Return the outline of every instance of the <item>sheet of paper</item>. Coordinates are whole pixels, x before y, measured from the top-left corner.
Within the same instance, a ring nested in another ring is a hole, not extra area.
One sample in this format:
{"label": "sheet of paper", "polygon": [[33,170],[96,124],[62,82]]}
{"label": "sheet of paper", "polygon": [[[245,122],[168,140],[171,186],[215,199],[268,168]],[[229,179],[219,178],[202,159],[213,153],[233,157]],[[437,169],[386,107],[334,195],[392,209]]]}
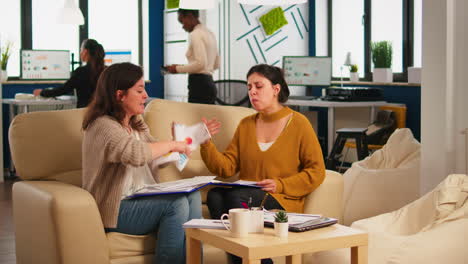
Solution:
{"label": "sheet of paper", "polygon": [[[176,141],[185,141],[189,146],[192,151],[196,150],[198,146],[210,138],[212,138],[206,126],[203,122],[201,122],[191,126],[183,125],[185,124],[174,123],[174,137]],[[184,154],[180,154],[179,160],[176,163],[176,167],[181,171],[184,169],[189,160],[189,158]]]}
{"label": "sheet of paper", "polygon": [[[321,218],[321,215],[313,214],[305,214],[291,213],[287,213],[288,217],[288,222],[290,225],[303,223],[312,220]],[[264,221],[267,222],[273,223],[274,222],[274,218],[275,212],[273,212],[265,210],[264,213]]]}
{"label": "sheet of paper", "polygon": [[[207,219],[193,219],[183,224],[183,228],[197,228],[216,229],[226,229],[222,223],[221,220]],[[224,220],[227,225],[229,225],[229,220]]]}

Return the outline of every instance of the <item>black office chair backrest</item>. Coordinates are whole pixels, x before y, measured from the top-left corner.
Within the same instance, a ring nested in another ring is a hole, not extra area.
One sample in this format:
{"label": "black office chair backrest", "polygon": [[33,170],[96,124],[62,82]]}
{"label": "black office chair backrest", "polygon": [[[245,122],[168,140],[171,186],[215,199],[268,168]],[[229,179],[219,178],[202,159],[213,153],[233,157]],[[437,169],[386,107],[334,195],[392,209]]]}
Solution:
{"label": "black office chair backrest", "polygon": [[247,82],[242,80],[218,80],[214,82],[217,89],[217,94],[216,103],[220,105],[243,106],[250,107],[250,103],[248,95]]}
{"label": "black office chair backrest", "polygon": [[387,140],[397,127],[396,118],[396,113],[390,110],[381,110],[377,112],[377,116],[375,120],[372,124],[368,126],[366,133],[367,139],[368,144],[382,145],[386,144]]}

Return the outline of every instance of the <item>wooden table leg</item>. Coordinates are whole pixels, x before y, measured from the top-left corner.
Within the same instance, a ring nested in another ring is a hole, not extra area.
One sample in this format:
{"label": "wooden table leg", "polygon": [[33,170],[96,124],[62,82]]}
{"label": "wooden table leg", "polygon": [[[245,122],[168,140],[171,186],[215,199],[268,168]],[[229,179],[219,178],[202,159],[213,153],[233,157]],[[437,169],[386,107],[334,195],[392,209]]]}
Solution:
{"label": "wooden table leg", "polygon": [[286,256],[286,264],[301,264],[302,262],[302,256],[303,255],[300,254],[296,255]]}
{"label": "wooden table leg", "polygon": [[189,264],[201,264],[201,241],[197,240],[192,237],[188,236],[186,238],[186,263]]}
{"label": "wooden table leg", "polygon": [[367,264],[368,262],[368,246],[366,245],[364,246],[352,247],[351,250],[351,264]]}

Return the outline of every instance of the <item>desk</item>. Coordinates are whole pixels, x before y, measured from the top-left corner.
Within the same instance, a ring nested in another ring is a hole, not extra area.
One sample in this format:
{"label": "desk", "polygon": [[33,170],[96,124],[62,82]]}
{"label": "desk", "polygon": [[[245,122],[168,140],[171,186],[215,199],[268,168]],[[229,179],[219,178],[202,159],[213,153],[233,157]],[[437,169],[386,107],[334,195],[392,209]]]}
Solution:
{"label": "desk", "polygon": [[328,122],[327,133],[327,155],[331,152],[332,147],[334,143],[335,135],[335,109],[340,107],[344,108],[351,107],[371,107],[370,116],[370,124],[375,120],[376,107],[390,104],[385,101],[374,101],[352,102],[329,101],[317,100],[295,100],[291,99],[286,102],[286,105],[291,106],[302,106],[323,108],[327,108],[327,118]]}
{"label": "desk", "polygon": [[[71,105],[76,106],[76,98],[72,96],[60,96],[55,99],[33,100],[4,99],[1,99],[2,104],[9,104],[9,123],[11,123],[14,118],[17,114],[29,112],[29,106],[56,106],[62,108],[67,105]],[[13,162],[10,154],[10,176],[13,175],[15,171]],[[54,109],[57,110],[59,109]]]}
{"label": "desk", "polygon": [[213,229],[204,229],[190,228],[186,229],[187,257],[187,263],[192,264],[200,264],[201,258],[201,242],[206,243],[243,258],[243,263],[256,264],[261,264],[259,259],[286,256],[286,264],[301,264],[302,254],[336,249],[341,248],[351,248],[351,264],[366,264],[368,256],[368,235],[366,232],[337,224],[331,226],[299,233],[289,232],[288,238],[280,238],[275,236],[273,228],[265,228],[265,234],[250,234],[244,238],[234,238],[230,236],[230,231]]}

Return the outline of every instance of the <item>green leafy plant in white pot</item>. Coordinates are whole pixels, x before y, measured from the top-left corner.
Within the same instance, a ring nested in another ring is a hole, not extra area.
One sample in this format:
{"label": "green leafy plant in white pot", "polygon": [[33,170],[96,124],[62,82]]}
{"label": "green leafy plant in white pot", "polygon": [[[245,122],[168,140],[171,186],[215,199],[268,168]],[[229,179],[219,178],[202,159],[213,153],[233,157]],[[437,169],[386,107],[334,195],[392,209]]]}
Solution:
{"label": "green leafy plant in white pot", "polygon": [[8,61],[11,55],[12,50],[12,46],[13,46],[12,42],[7,42],[5,46],[3,47],[1,47],[0,58],[0,82],[5,82],[8,78],[7,69]]}
{"label": "green leafy plant in white pot", "polygon": [[358,82],[359,80],[358,66],[357,64],[353,64],[349,66],[350,72],[350,82]]}
{"label": "green leafy plant in white pot", "polygon": [[277,212],[276,212],[274,216],[274,225],[275,235],[281,238],[286,238],[288,235],[288,230],[289,226],[288,221],[288,216],[286,212],[282,210]]}
{"label": "green leafy plant in white pot", "polygon": [[392,65],[392,43],[389,41],[378,41],[376,42],[372,42],[371,45],[372,61],[374,65],[373,78],[373,82],[382,82],[387,83],[393,81],[393,75],[391,67]]}

